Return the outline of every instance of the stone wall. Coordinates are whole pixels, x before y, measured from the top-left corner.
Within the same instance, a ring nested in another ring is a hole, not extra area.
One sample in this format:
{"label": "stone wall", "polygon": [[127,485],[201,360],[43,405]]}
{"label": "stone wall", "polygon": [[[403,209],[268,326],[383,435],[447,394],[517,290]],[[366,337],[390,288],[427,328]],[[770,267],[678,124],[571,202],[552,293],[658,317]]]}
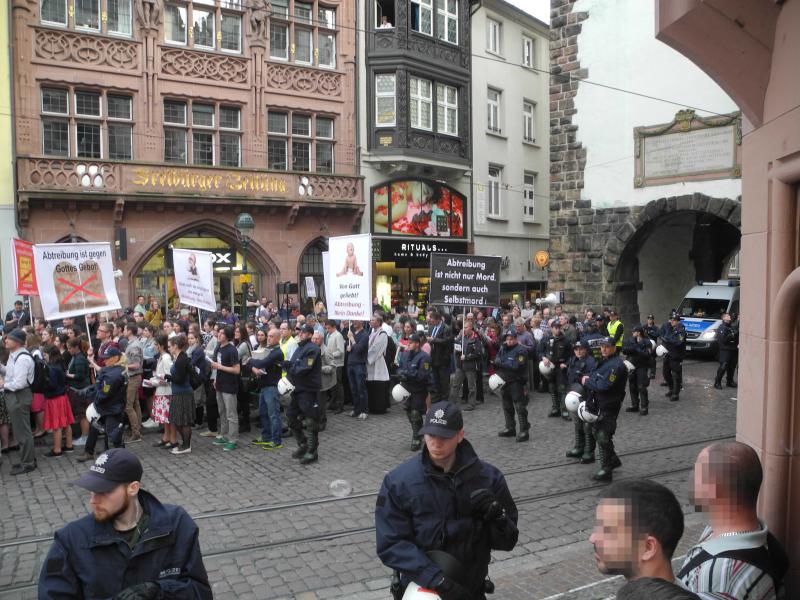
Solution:
{"label": "stone wall", "polygon": [[578,42],[583,22],[591,16],[586,12],[573,12],[577,0],[551,0],[550,67],[550,264],[548,278],[548,290],[565,292],[565,311],[574,312],[588,307],[615,306],[625,321],[639,320],[637,293],[640,286],[637,270],[630,266],[636,260],[622,261],[623,256],[633,256],[660,219],[669,214],[682,211],[712,215],[740,229],[741,205],[739,200],[712,197],[697,193],[658,199],[641,206],[593,209],[591,199],[582,198],[587,150],[579,140],[578,126],[573,122],[576,111],[574,101],[581,80],[590,77],[587,69],[581,67],[578,58]]}

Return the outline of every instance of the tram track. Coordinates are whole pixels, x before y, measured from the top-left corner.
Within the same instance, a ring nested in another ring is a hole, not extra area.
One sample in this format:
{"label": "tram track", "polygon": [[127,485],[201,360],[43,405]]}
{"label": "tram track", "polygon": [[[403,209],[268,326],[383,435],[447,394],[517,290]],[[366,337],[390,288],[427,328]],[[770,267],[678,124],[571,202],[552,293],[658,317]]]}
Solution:
{"label": "tram track", "polygon": [[[355,500],[377,496],[377,491],[369,491],[350,494],[342,497],[328,496],[290,502],[260,505],[246,508],[199,513],[191,517],[196,521],[211,519],[241,516],[251,514],[265,513],[296,509],[310,506],[330,504]],[[735,435],[724,435],[659,446],[652,446],[627,451],[618,454],[622,458],[682,448],[695,445],[706,444],[724,440],[733,439]],[[506,478],[518,475],[526,474],[560,468],[574,464],[570,462],[558,461],[517,469],[510,469],[503,472]],[[0,542],[0,551],[17,546],[34,543],[40,543],[52,541],[53,535],[19,538],[15,540]],[[602,483],[574,489],[578,491],[584,491],[588,489],[602,487]],[[569,489],[555,492],[556,496],[571,493]]]}

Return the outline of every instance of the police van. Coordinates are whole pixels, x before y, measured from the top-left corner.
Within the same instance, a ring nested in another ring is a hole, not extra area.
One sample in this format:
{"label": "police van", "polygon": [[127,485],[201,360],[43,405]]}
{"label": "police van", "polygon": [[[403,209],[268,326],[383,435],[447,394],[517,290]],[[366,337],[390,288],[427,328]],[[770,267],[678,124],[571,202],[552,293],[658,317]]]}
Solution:
{"label": "police van", "polygon": [[687,292],[678,309],[681,320],[686,330],[687,338],[686,351],[692,353],[712,353],[717,351],[716,332],[722,322],[721,317],[723,313],[730,313],[738,315],[740,294],[739,281],[731,279],[708,283],[700,282]]}

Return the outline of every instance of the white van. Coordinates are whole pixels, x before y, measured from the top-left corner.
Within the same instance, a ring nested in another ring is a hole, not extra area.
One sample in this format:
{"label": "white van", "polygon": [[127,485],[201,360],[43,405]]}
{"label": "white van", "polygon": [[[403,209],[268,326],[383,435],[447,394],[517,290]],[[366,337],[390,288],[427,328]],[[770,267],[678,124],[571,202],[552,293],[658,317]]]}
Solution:
{"label": "white van", "polygon": [[687,333],[686,352],[717,352],[716,331],[721,323],[721,317],[723,313],[734,313],[738,315],[740,292],[738,280],[721,280],[716,282],[708,283],[701,282],[687,292],[678,309],[679,314]]}

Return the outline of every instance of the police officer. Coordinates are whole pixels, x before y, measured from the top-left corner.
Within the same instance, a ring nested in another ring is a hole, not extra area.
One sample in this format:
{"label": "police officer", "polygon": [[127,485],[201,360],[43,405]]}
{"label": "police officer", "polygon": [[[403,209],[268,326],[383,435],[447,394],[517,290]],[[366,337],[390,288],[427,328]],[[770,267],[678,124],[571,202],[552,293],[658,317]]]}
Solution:
{"label": "police officer", "polygon": [[633,327],[633,338],[623,345],[623,351],[635,368],[628,376],[631,401],[631,406],[626,408],[626,412],[637,412],[644,417],[649,411],[649,398],[648,394],[649,378],[648,369],[651,357],[654,353],[650,340],[645,336],[644,328],[640,323]]}
{"label": "police officer", "polygon": [[[645,336],[650,340],[657,344],[660,331],[659,327],[655,324],[655,318],[653,314],[648,314],[644,327]],[[651,380],[655,379],[656,373],[656,355],[653,353],[650,360],[649,366],[649,379]]]}
{"label": "police officer", "polygon": [[714,385],[715,389],[722,389],[722,376],[726,375],[726,383],[727,387],[735,388],[737,385],[734,381],[734,374],[738,361],[738,349],[739,333],[738,322],[734,326],[732,316],[729,312],[722,315],[722,323],[717,330],[716,337],[719,347],[719,366],[717,371]]}
{"label": "police officer", "polygon": [[609,309],[609,321],[606,328],[609,337],[613,338],[617,347],[617,353],[622,349],[624,333],[624,327],[622,323],[619,319],[619,315],[615,309]]}
{"label": "police officer", "polygon": [[[497,373],[505,383],[502,389],[502,404],[505,422],[505,428],[497,434],[501,437],[516,437],[517,442],[529,441],[528,398],[525,392],[525,385],[527,381],[527,361],[528,349],[518,344],[516,331],[509,329],[505,335],[505,342],[500,348],[494,362]],[[519,424],[519,435],[515,427],[515,410]]]}
{"label": "police officer", "polygon": [[547,417],[556,417],[560,416],[566,420],[571,418],[564,404],[564,397],[566,392],[567,376],[567,363],[571,357],[572,351],[569,343],[564,336],[561,330],[561,325],[558,319],[554,319],[551,324],[551,334],[546,343],[545,360],[552,364],[553,368],[550,377],[550,386],[552,407]]}
{"label": "police officer", "polygon": [[591,404],[593,409],[597,411],[598,419],[590,424],[596,440],[600,456],[601,468],[592,478],[598,481],[612,481],[612,470],[623,465],[614,450],[613,437],[616,430],[617,418],[624,399],[627,376],[627,370],[622,359],[616,354],[616,341],[608,336],[601,343],[602,358],[597,367],[591,374],[582,376],[582,384],[591,394]]}
{"label": "police officer", "polygon": [[[575,443],[572,449],[566,451],[566,457],[571,458],[580,458],[581,464],[589,464],[595,462],[595,439],[590,426],[579,418],[576,412],[572,416],[574,428]],[[596,369],[596,361],[588,352],[587,345],[579,339],[573,347],[574,355],[570,358],[567,369],[568,386],[580,385],[583,377]]]}
{"label": "police officer", "polygon": [[421,338],[415,333],[408,337],[408,350],[400,354],[400,360],[397,373],[402,386],[410,392],[410,396],[406,401],[404,406],[412,431],[411,451],[420,451],[422,438],[419,432],[423,424],[423,417],[432,394],[436,392],[436,387],[432,372],[430,355],[420,349]]}
{"label": "police officer", "polygon": [[86,462],[95,458],[95,448],[100,431],[98,427],[102,423],[106,434],[106,446],[110,440],[114,447],[124,447],[122,436],[124,424],[123,419],[127,393],[127,385],[126,368],[119,364],[122,352],[115,346],[109,346],[101,357],[105,364],[99,371],[95,384],[87,390],[87,399],[91,400],[100,415],[98,424],[90,426],[84,454],[78,458],[78,462]]}
{"label": "police officer", "polygon": [[605,337],[600,331],[600,329],[603,325],[602,315],[586,322],[586,328],[581,340],[586,345],[589,355],[590,353],[597,363],[602,357],[600,349],[600,341]]}
{"label": "police officer", "polygon": [[121,448],[108,450],[99,456],[88,472],[72,483],[92,493],[89,502],[92,513],[68,524],[56,532],[53,543],[43,564],[38,583],[38,598],[112,598],[116,600],[154,600],[158,598],[192,598],[198,600],[211,600],[212,593],[199,544],[198,527],[181,506],[163,504],[154,496],[141,488],[142,464],[133,453]]}
{"label": "police officer", "polygon": [[682,385],[682,363],[685,354],[686,340],[686,332],[677,312],[673,312],[668,322],[663,325],[660,334],[661,342],[668,352],[663,358],[663,375],[669,391],[665,395],[672,401],[678,401]]}
{"label": "police officer", "polygon": [[[393,592],[396,598],[402,597],[404,586],[413,583],[436,592],[442,600],[485,600],[485,593],[493,587],[487,578],[491,550],[512,551],[518,539],[517,510],[502,473],[495,467],[479,459],[471,444],[464,438],[463,417],[458,407],[450,402],[439,402],[432,405],[425,416],[425,424],[420,432],[426,437],[423,451],[385,475],[376,503],[375,515],[377,555],[386,566],[401,573],[400,585]],[[437,557],[443,553],[449,554],[450,562],[460,568],[445,571]]]}
{"label": "police officer", "polygon": [[298,346],[293,354],[287,370],[287,377],[294,387],[290,405],[286,412],[288,423],[298,445],[297,449],[291,457],[300,459],[301,464],[309,464],[318,460],[318,438],[321,414],[318,398],[322,385],[322,364],[319,346],[311,342],[314,331],[313,326],[306,324],[300,329]]}

